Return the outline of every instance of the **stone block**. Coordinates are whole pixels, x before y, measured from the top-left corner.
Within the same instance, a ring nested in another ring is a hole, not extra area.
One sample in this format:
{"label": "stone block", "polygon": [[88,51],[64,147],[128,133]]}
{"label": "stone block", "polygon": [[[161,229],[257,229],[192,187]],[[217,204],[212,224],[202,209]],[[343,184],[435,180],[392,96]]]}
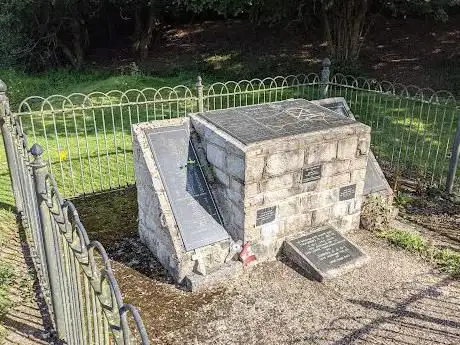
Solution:
{"label": "stone block", "polygon": [[338,144],[337,157],[337,159],[341,160],[352,159],[356,157],[357,143],[357,138],[355,137],[350,137],[352,138],[348,138],[340,140]]}
{"label": "stone block", "polygon": [[359,228],[360,220],[360,213],[356,213],[352,214],[346,215],[339,219],[339,225],[338,230],[342,233],[346,233],[352,230],[355,230]]}
{"label": "stone block", "polygon": [[331,190],[326,190],[319,193],[312,194],[305,197],[302,197],[301,202],[301,206],[303,210],[310,210],[322,208],[326,206],[332,205],[338,201],[338,189],[329,189]]}
{"label": "stone block", "polygon": [[244,188],[245,197],[248,198],[252,198],[260,194],[259,189],[259,187],[258,183],[245,183]]}
{"label": "stone block", "polygon": [[235,226],[240,227],[241,227],[242,230],[244,228],[244,224],[245,218],[244,212],[240,206],[234,204],[233,203],[231,207],[232,217],[232,221]]}
{"label": "stone block", "polygon": [[228,197],[232,202],[240,207],[243,207],[243,194],[239,192],[232,189],[227,189],[227,195]]}
{"label": "stone block", "polygon": [[312,213],[312,226],[319,226],[325,224],[330,220],[331,214],[331,207],[329,206],[330,207],[325,207],[320,209],[314,210]]}
{"label": "stone block", "polygon": [[262,178],[265,165],[265,160],[264,156],[258,156],[253,158],[249,158],[246,156],[247,161],[246,163],[246,167],[245,180],[247,183],[256,182],[260,181]]}
{"label": "stone block", "polygon": [[278,214],[280,218],[289,217],[298,214],[300,211],[300,198],[296,197],[284,202],[283,202],[278,205]]}
{"label": "stone block", "polygon": [[332,206],[332,210],[331,214],[332,218],[337,218],[342,217],[348,214],[349,212],[349,210],[350,202],[341,202],[337,203]]}
{"label": "stone block", "polygon": [[245,188],[243,184],[237,180],[235,179],[230,179],[230,189],[242,195],[244,194],[244,188]]}
{"label": "stone block", "polygon": [[220,136],[210,129],[206,128],[204,132],[204,137],[202,137],[202,141],[203,140],[208,144],[212,144],[219,147],[224,150],[227,148],[228,142],[226,139],[221,136]]}
{"label": "stone block", "polygon": [[331,176],[339,174],[346,172],[350,170],[351,162],[351,160],[335,160],[337,161],[333,161],[322,164],[322,176]]}
{"label": "stone block", "polygon": [[281,201],[291,196],[295,195],[295,192],[290,189],[279,189],[281,190],[273,191],[269,191],[264,193],[264,204],[268,205],[271,204]]}
{"label": "stone block", "polygon": [[243,181],[245,180],[245,167],[244,158],[240,156],[238,156],[231,154],[227,154],[227,172],[232,175]]}
{"label": "stone block", "polygon": [[306,213],[295,215],[289,217],[284,220],[284,235],[289,236],[289,235],[304,231],[307,231],[308,228],[311,227],[312,221],[312,214],[313,213],[310,212]]}
{"label": "stone block", "polygon": [[218,168],[214,168],[214,173],[217,180],[220,183],[227,187],[229,187],[230,183],[230,178],[227,173]]}
{"label": "stone block", "polygon": [[361,156],[351,161],[350,165],[350,169],[353,170],[357,170],[366,169],[367,167],[368,160],[368,156]]}
{"label": "stone block", "polygon": [[351,201],[349,205],[349,213],[351,214],[356,213],[360,213],[362,208],[362,198],[357,198]]}
{"label": "stone block", "polygon": [[230,279],[235,279],[240,276],[244,273],[244,268],[241,262],[235,261],[231,261],[220,266],[218,270],[214,270],[206,275],[197,274],[192,272],[185,277],[182,283],[185,288],[189,291],[196,292],[203,291],[207,291],[212,288],[216,287],[223,284]]}
{"label": "stone block", "polygon": [[359,169],[351,171],[351,177],[350,182],[352,183],[361,181],[365,180],[366,174],[366,169]]}
{"label": "stone block", "polygon": [[207,144],[206,147],[206,156],[209,163],[210,163],[219,169],[224,170],[226,169],[226,163],[225,165],[226,157],[226,152],[221,148],[212,144]]}
{"label": "stone block", "polygon": [[310,146],[306,152],[305,157],[305,164],[307,165],[318,164],[316,163],[327,162],[333,160],[337,157],[337,141],[332,141],[328,142],[322,143]]}
{"label": "stone block", "polygon": [[280,231],[280,226],[279,222],[271,222],[260,226],[260,239],[262,243],[263,244],[268,245],[275,241]]}
{"label": "stone block", "polygon": [[346,185],[350,183],[350,173],[348,172],[344,172],[346,173],[342,173],[335,175],[329,177],[329,188],[334,188]]}
{"label": "stone block", "polygon": [[271,177],[271,178],[263,180],[264,181],[259,182],[259,188],[260,192],[273,191],[290,188],[293,186],[294,182],[294,175],[291,173],[289,173],[284,175]]}
{"label": "stone block", "polygon": [[272,154],[267,157],[266,170],[265,168],[266,177],[270,177],[284,174],[288,172],[296,171],[301,169],[303,165],[304,159],[304,151],[302,150],[283,152]]}
{"label": "stone block", "polygon": [[359,137],[357,148],[357,156],[368,155],[369,152],[370,142],[368,137],[361,137],[360,139]]}

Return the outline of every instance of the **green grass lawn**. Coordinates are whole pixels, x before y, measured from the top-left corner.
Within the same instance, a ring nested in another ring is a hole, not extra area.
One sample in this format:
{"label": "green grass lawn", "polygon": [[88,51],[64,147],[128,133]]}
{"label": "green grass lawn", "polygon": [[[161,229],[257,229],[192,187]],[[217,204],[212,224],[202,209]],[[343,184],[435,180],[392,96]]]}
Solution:
{"label": "green grass lawn", "polygon": [[[131,137],[131,124],[156,119],[173,118],[197,111],[196,90],[195,92],[196,75],[185,73],[162,77],[138,75],[112,75],[107,72],[83,72],[53,71],[44,75],[32,76],[11,70],[2,70],[0,76],[9,86],[8,92],[13,112],[23,111],[19,116],[30,145],[35,142],[41,144],[45,150],[44,155],[63,195],[69,197],[115,189],[134,183]],[[429,183],[443,185],[447,171],[451,141],[455,132],[455,118],[458,114],[453,106],[442,106],[387,94],[331,85],[329,92],[330,97],[343,96],[358,119],[372,127],[372,146],[378,158],[404,168],[422,177]],[[205,109],[218,109],[300,97],[308,99],[320,98],[320,87],[316,85],[298,86],[302,81],[291,78],[284,81],[280,79],[253,83],[248,82],[217,84],[210,88],[210,83],[217,81],[211,76],[204,77]],[[9,180],[3,149],[1,147],[0,162],[1,201],[8,205],[12,204],[8,186]],[[41,97],[31,98],[20,106],[21,100],[28,96],[34,95],[45,97],[53,94],[72,95],[67,97],[56,95],[44,102]],[[179,83],[186,86],[171,89]],[[143,93],[135,90],[146,89]]]}

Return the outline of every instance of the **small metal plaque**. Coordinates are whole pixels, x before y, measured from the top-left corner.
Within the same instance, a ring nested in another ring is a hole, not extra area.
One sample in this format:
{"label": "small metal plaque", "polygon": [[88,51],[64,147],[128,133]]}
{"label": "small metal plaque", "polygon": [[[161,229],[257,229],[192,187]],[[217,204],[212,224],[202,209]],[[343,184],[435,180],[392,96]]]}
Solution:
{"label": "small metal plaque", "polygon": [[199,115],[244,144],[250,144],[256,142],[318,131],[330,128],[348,125],[356,122],[352,119],[341,116],[330,110],[316,105],[306,100],[298,99],[249,106],[238,108],[213,111],[209,111]]}
{"label": "small metal plaque", "polygon": [[271,222],[275,220],[276,214],[276,206],[266,208],[257,210],[256,226],[258,226]]}
{"label": "small metal plaque", "polygon": [[316,166],[307,168],[304,168],[302,172],[302,183],[305,183],[315,181],[320,179],[321,177],[322,165],[320,165]]}
{"label": "small metal plaque", "polygon": [[367,259],[364,253],[355,245],[348,240],[336,230],[328,226],[327,228],[305,235],[287,242],[287,253],[290,258],[316,279],[321,281],[323,278],[327,278],[335,276],[343,269],[364,261]]}
{"label": "small metal plaque", "polygon": [[157,165],[176,221],[181,235],[184,246],[187,251],[199,248],[229,238],[228,234],[222,226],[222,222],[213,198],[205,179],[189,137],[189,131],[188,124],[185,125],[155,128],[150,130],[146,133]]}
{"label": "small metal plaque", "polygon": [[339,201],[349,200],[355,198],[356,190],[356,184],[352,184],[354,185],[351,185],[340,188],[339,193]]}

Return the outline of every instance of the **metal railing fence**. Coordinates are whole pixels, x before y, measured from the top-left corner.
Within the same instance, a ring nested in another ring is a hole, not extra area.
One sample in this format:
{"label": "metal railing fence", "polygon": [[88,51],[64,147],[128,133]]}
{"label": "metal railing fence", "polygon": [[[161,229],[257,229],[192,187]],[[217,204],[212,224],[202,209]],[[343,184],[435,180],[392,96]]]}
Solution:
{"label": "metal railing fence", "polygon": [[200,77],[195,88],[182,85],[157,89],[99,92],[89,94],[55,95],[45,98],[33,96],[24,100],[15,114],[26,133],[45,148],[45,159],[64,196],[73,197],[121,188],[134,183],[130,126],[134,123],[158,119],[168,119],[200,111],[230,108],[295,98],[313,100],[328,97],[344,97],[357,118],[372,127],[372,147],[379,160],[395,170],[410,174],[427,186],[446,187],[449,192],[460,190],[460,184],[456,176],[459,138],[455,144],[455,136],[460,137],[460,107],[452,94],[446,91],[436,92],[432,90],[337,74],[329,79],[329,66],[326,61],[321,75],[314,74],[235,81],[231,81],[204,86]]}
{"label": "metal railing fence", "polygon": [[52,315],[58,343],[73,344],[121,344],[125,345],[139,343],[148,344],[148,338],[138,311],[132,306],[124,303],[105,250],[99,242],[90,240],[74,206],[71,202],[62,198],[52,175],[43,159],[43,149],[37,143],[30,147],[19,118],[11,113],[5,93],[6,86],[0,80],[0,125],[8,162],[17,211],[25,231],[31,254],[45,298]]}

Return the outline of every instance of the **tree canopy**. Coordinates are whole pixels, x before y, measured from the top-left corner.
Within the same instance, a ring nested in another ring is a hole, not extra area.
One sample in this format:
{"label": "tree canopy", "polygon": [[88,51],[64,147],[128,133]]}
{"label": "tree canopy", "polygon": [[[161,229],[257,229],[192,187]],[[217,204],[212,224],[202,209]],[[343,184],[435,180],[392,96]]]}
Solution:
{"label": "tree canopy", "polygon": [[327,42],[331,56],[339,60],[354,60],[358,57],[361,44],[372,19],[373,14],[381,12],[392,16],[428,15],[440,20],[447,20],[449,8],[460,4],[460,0],[260,0],[54,0],[46,1],[24,0],[0,0],[0,65],[9,65],[18,64],[36,69],[51,66],[70,65],[77,69],[82,66],[90,48],[108,44],[129,46],[133,55],[141,59],[146,57],[150,47],[166,23],[171,24],[188,19],[195,15],[211,18],[220,16],[227,17],[245,17],[255,24],[272,24],[295,21],[302,23],[307,30],[312,27],[320,27]]}

